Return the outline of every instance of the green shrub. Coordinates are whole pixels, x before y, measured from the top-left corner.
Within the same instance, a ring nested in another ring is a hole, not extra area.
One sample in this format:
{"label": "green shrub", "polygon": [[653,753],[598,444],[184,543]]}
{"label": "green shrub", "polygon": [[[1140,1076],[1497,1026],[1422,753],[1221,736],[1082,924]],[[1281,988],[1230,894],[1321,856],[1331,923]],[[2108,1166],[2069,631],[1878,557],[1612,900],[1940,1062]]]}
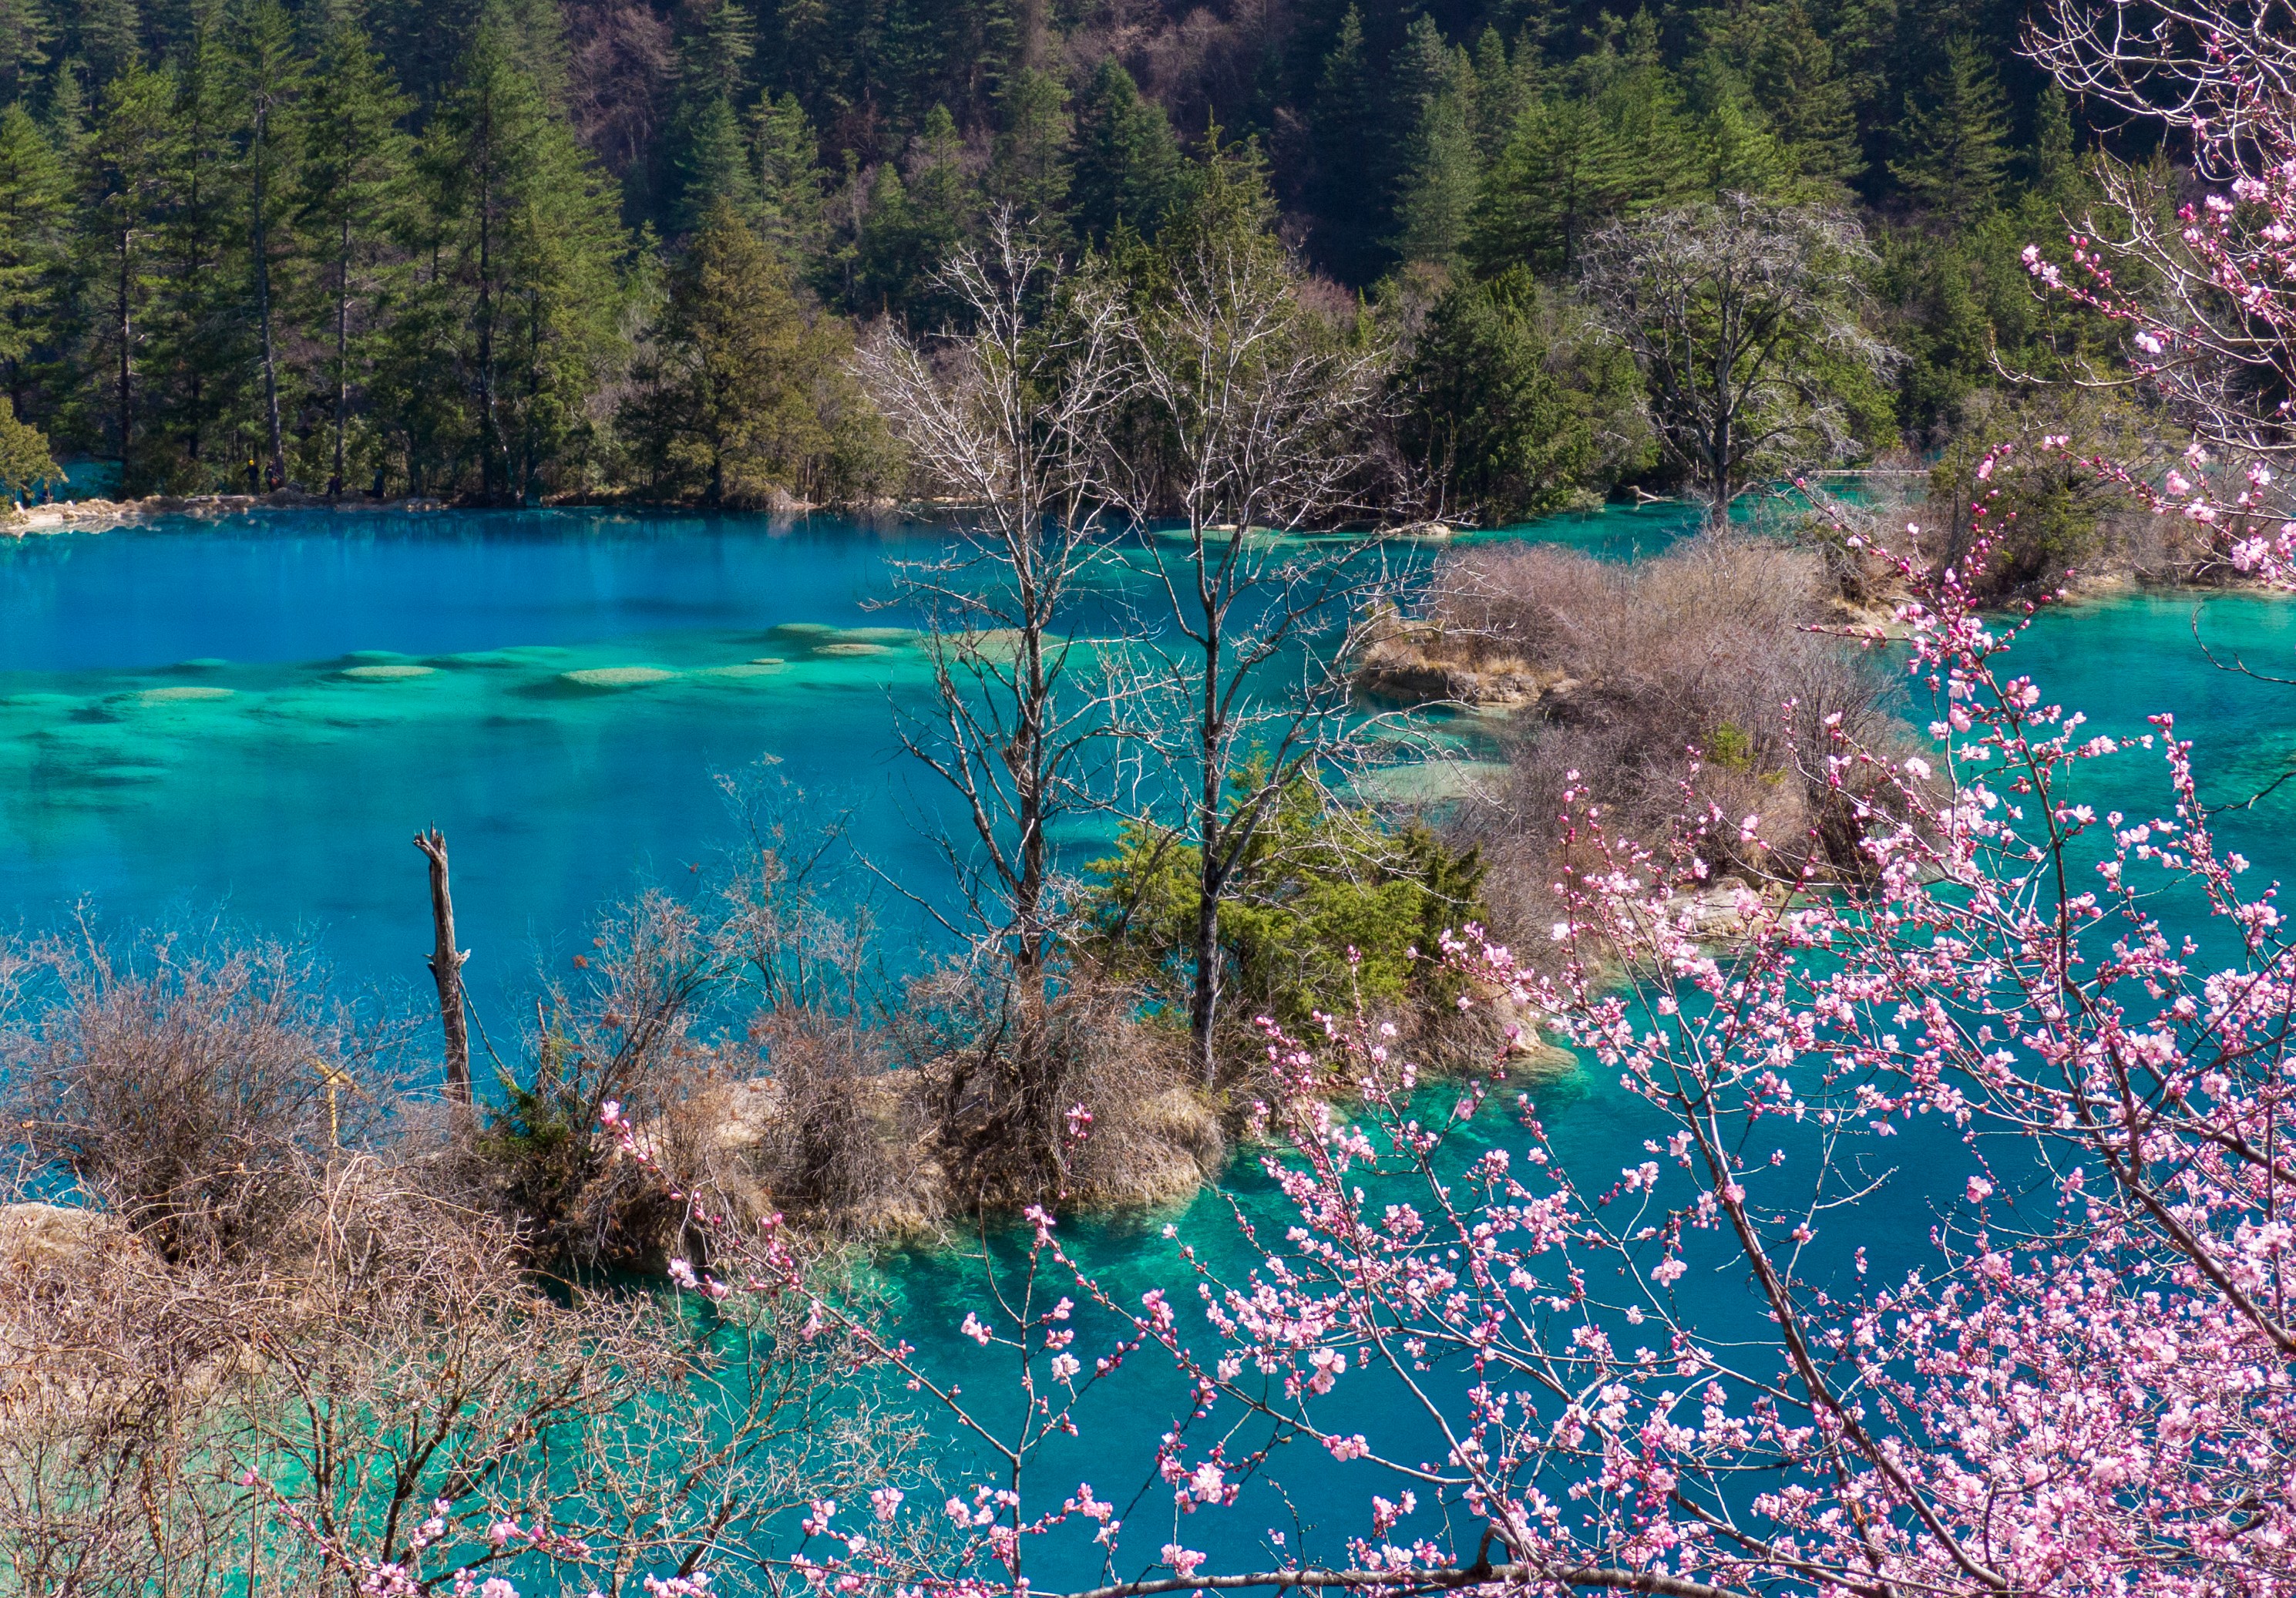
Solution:
{"label": "green shrub", "polygon": [[[1484,868],[1477,849],[1454,849],[1424,824],[1392,828],[1370,813],[1332,802],[1304,779],[1287,787],[1251,840],[1218,924],[1231,1012],[1246,1020],[1263,1015],[1296,1028],[1316,1013],[1349,1014],[1358,1002],[1373,1012],[1450,1005],[1457,986],[1437,962],[1441,933],[1485,918],[1480,894]],[[1099,880],[1086,904],[1090,945],[1110,968],[1176,1009],[1184,1005],[1191,968],[1200,856],[1197,848],[1167,830],[1137,824],[1125,829],[1115,855],[1091,865]],[[1238,786],[1256,787],[1261,778],[1246,774]]]}

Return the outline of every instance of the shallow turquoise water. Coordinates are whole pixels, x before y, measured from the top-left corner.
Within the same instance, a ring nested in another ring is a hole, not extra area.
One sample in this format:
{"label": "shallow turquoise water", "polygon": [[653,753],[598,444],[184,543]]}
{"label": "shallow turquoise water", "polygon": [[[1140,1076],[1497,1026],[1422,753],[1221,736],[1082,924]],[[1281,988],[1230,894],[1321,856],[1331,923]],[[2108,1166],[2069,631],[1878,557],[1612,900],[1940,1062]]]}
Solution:
{"label": "shallow turquoise water", "polygon": [[930,799],[892,759],[890,707],[923,687],[924,659],[882,602],[888,558],[933,547],[931,533],[687,518],[532,513],[504,516],[266,516],[0,544],[0,913],[40,922],[84,895],[111,922],[132,924],[223,905],[234,918],[275,930],[311,930],[346,977],[361,983],[418,978],[428,912],[414,829],[440,824],[453,847],[459,917],[479,993],[522,980],[537,947],[575,933],[601,904],[649,877],[681,879],[732,831],[714,776],[770,755],[823,806],[854,810],[857,839],[897,872],[925,857],[905,814]]}
{"label": "shallow turquoise water", "polygon": [[[744,517],[538,512],[452,514],[282,512],[0,542],[0,916],[43,924],[83,897],[115,925],[215,910],[271,931],[308,930],[354,982],[419,982],[429,937],[422,862],[408,842],[417,826],[447,830],[473,993],[482,1001],[518,989],[540,951],[644,880],[678,881],[733,833],[715,776],[773,756],[816,815],[851,812],[854,842],[886,875],[913,889],[943,877],[931,840],[942,796],[895,747],[893,717],[928,692],[926,663],[892,597],[888,562],[938,548],[933,530]],[[1678,513],[1562,518],[1544,531],[1612,556],[1663,545],[1680,529]],[[896,958],[923,936],[915,910],[890,898],[878,908]]]}
{"label": "shallow turquoise water", "polygon": [[[216,907],[275,931],[307,927],[351,981],[418,984],[430,940],[422,864],[407,840],[419,824],[445,826],[454,845],[458,912],[482,1013],[500,1012],[537,956],[643,879],[680,881],[732,832],[712,774],[773,755],[822,810],[851,809],[857,842],[909,886],[941,878],[927,836],[936,798],[895,752],[891,717],[925,691],[924,660],[888,610],[887,561],[934,547],[932,531],[669,515],[522,512],[427,516],[287,514],[0,543],[0,917],[45,926],[83,895],[117,925]],[[2119,733],[2166,709],[2195,737],[2210,802],[2242,800],[2296,763],[2296,691],[2213,670],[2192,643],[2188,600],[2133,596],[2048,615],[2019,651],[2046,692]],[[1070,1228],[1128,1299],[1157,1283],[1190,1291],[1167,1219],[1230,1275],[1250,1267],[1214,1194],[1177,1217],[1114,1217]],[[884,1280],[907,1333],[986,1402],[995,1403],[992,1359],[952,1334],[980,1292],[975,1264],[943,1254],[889,1260]],[[1144,1373],[1100,1401],[1101,1428],[1049,1459],[1046,1475],[1126,1496],[1180,1397],[1167,1377]],[[1640,1159],[1647,1112],[1593,1072],[1532,1090],[1564,1156],[1596,1173]],[[1841,1237],[1909,1258],[1958,1176],[1949,1160],[1902,1176]],[[2296,605],[2227,597],[2207,603],[2207,635],[2260,668],[2296,676]],[[1662,546],[1680,531],[1679,513],[1665,510],[1562,520],[1535,530],[1613,559]],[[2218,824],[2270,877],[2296,873],[2296,782]],[[2092,771],[2088,798],[2137,814],[2168,803],[2158,758],[2131,753]],[[1182,1540],[1237,1557],[1283,1515],[1199,1516]],[[1349,1488],[1340,1466],[1292,1457],[1284,1472],[1308,1507]],[[1751,1315],[1741,1282],[1726,1274],[1693,1286],[1718,1325]],[[1251,1215],[1275,1213],[1264,1177],[1239,1164],[1228,1187]],[[925,936],[914,912],[881,901],[890,944],[915,947]],[[1390,1402],[1365,1389],[1359,1422],[1369,1433],[1402,1423]],[[1521,1135],[1495,1115],[1471,1135],[1505,1142]]]}

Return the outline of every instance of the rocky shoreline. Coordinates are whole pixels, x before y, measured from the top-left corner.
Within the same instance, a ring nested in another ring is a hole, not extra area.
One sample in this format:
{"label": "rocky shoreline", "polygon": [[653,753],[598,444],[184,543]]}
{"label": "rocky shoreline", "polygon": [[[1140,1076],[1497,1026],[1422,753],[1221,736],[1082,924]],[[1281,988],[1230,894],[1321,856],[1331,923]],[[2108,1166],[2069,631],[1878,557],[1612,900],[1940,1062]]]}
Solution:
{"label": "rocky shoreline", "polygon": [[355,513],[441,511],[449,508],[445,501],[424,498],[380,499],[314,495],[290,488],[262,495],[155,496],[126,501],[100,498],[56,502],[11,510],[0,508],[0,536],[20,537],[39,534],[102,530],[166,516],[218,518],[262,510],[323,510]]}

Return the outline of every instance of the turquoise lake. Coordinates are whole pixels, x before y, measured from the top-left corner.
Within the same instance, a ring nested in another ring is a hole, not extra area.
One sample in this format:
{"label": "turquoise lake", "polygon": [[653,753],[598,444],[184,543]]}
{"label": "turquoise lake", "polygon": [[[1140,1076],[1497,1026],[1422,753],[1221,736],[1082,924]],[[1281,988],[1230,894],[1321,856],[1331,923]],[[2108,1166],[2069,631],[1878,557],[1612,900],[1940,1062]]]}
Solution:
{"label": "turquoise lake", "polygon": [[[313,936],[346,982],[419,991],[430,934],[416,827],[443,826],[453,848],[458,916],[481,1020],[493,1020],[603,905],[649,881],[676,884],[732,835],[716,777],[771,756],[824,813],[850,812],[855,844],[905,885],[938,881],[936,793],[894,747],[893,717],[929,691],[925,660],[892,597],[888,562],[938,547],[934,530],[742,518],[560,512],[415,515],[287,513],[0,542],[0,921],[40,930],[84,900],[114,929],[221,911],[243,925]],[[2194,643],[2191,599],[2136,595],[2072,606],[2046,618],[2018,653],[2049,698],[2086,710],[2104,731],[2141,732],[2148,712],[2172,710],[2198,747],[2207,800],[2241,801],[2296,764],[2296,690],[2214,670]],[[1101,1218],[1071,1230],[1128,1295],[1161,1283],[1193,1298],[1167,1221],[1224,1269],[1249,1268],[1216,1194],[1181,1215]],[[952,1335],[980,1289],[974,1263],[922,1252],[887,1260],[884,1280],[907,1334],[987,1397],[992,1359]],[[1595,1071],[1537,1085],[1538,1113],[1589,1177],[1640,1160],[1648,1114]],[[1119,1479],[1112,1459],[1141,1460],[1173,1415],[1170,1381],[1148,1376],[1105,1396],[1105,1426],[1046,1463],[1048,1480],[1086,1479],[1121,1506],[1144,1483]],[[2208,639],[2263,671],[2296,676],[2296,608],[2278,600],[2225,596],[2202,607]],[[1897,1180],[1858,1231],[1881,1257],[1910,1254],[1960,1178],[1945,1165]],[[2296,781],[2217,824],[2267,879],[2296,875]],[[1520,530],[1620,556],[1666,544],[1681,528],[1674,513],[1612,512]],[[2151,814],[2169,804],[2158,756],[2127,754],[2094,771],[2085,794],[2100,807]],[[1240,1558],[1276,1518],[1234,1512],[1185,1528],[1191,1545]],[[882,897],[876,910],[890,948],[911,954],[931,940],[914,909]],[[1701,1289],[1718,1325],[1751,1315],[1741,1282],[1721,1276]],[[1239,1160],[1229,1185],[1249,1213],[1273,1213],[1265,1179]],[[1295,1496],[1341,1480],[1321,1459],[1286,1462]],[[1411,1423],[1367,1392],[1364,1429]],[[1520,1136],[1504,1116],[1486,1116],[1471,1137]],[[1144,1520],[1136,1552],[1165,1540]]]}
{"label": "turquoise lake", "polygon": [[[895,743],[893,717],[930,693],[928,665],[894,599],[890,563],[942,547],[933,529],[742,517],[538,512],[422,515],[282,512],[0,541],[0,915],[40,925],[85,897],[109,925],[130,927],[216,912],[272,933],[308,932],[353,984],[420,984],[430,938],[425,880],[412,833],[434,824],[447,832],[473,997],[493,1009],[526,987],[537,960],[642,882],[676,882],[730,839],[734,826],[716,779],[772,756],[816,815],[850,813],[852,842],[885,877],[907,887],[947,875],[933,845],[943,796]],[[1670,540],[1680,519],[1664,512],[1572,519],[1554,530],[1611,555]],[[879,906],[890,958],[913,953],[925,919],[910,906]]]}

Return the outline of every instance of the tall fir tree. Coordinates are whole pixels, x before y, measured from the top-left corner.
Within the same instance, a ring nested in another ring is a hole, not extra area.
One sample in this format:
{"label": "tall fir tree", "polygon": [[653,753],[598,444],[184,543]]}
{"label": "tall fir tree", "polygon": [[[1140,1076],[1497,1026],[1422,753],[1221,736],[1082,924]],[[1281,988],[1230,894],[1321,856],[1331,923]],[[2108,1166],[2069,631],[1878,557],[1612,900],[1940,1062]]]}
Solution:
{"label": "tall fir tree", "polygon": [[1785,152],[1802,177],[1819,183],[1854,184],[1862,175],[1865,164],[1857,135],[1853,79],[1827,40],[1821,36],[1804,0],[1784,0],[1784,4],[1763,7],[1745,68],[1749,88]]}
{"label": "tall fir tree", "polygon": [[77,0],[59,15],[62,53],[81,63],[97,94],[132,66],[144,64],[144,22],[137,0]]}
{"label": "tall fir tree", "polygon": [[959,315],[961,309],[940,292],[934,275],[965,235],[973,210],[970,183],[964,168],[962,147],[951,112],[937,104],[928,115],[912,152],[906,181],[890,161],[879,168],[857,248],[856,309],[865,315],[881,311],[902,314],[916,325],[937,328]]}
{"label": "tall fir tree", "polygon": [[2032,161],[2033,190],[2045,202],[2061,206],[2079,189],[2079,175],[2070,101],[2062,88],[2053,80],[2045,86],[2035,106],[2035,135]]}
{"label": "tall fir tree", "polygon": [[760,234],[788,262],[805,260],[821,254],[824,242],[824,184],[815,129],[796,93],[786,91],[760,100],[751,113],[751,140],[757,153]]}
{"label": "tall fir tree", "polygon": [[1488,175],[1472,217],[1469,250],[1480,270],[1493,275],[1520,262],[1539,274],[1567,273],[1574,268],[1579,247],[1589,234],[1615,211],[1624,200],[1620,151],[1597,108],[1587,99],[1566,95],[1534,102],[1520,118],[1513,134]]}
{"label": "tall fir tree", "polygon": [[154,436],[146,467],[150,480],[177,491],[201,492],[233,487],[250,489],[260,484],[254,438],[246,431],[250,341],[245,312],[244,239],[240,225],[242,206],[228,45],[220,15],[201,18],[178,70],[160,242],[160,271],[152,312],[147,406],[155,432],[165,427],[166,447]]}
{"label": "tall fir tree", "polygon": [[54,303],[67,220],[67,176],[62,158],[20,102],[0,111],[0,382],[4,382],[8,413],[20,422],[31,422],[31,365],[37,352],[54,337]]}
{"label": "tall fir tree", "polygon": [[1538,76],[1536,48],[1521,43],[1511,53],[1496,27],[1486,27],[1476,42],[1472,57],[1473,88],[1472,114],[1473,135],[1479,157],[1486,164],[1496,160],[1521,116],[1538,94]]}
{"label": "tall fir tree", "polygon": [[1688,197],[1716,181],[1715,147],[1686,117],[1670,76],[1652,60],[1609,53],[1580,63],[1578,92],[1562,89],[1529,106],[1485,181],[1471,218],[1467,251],[1480,271],[1490,275],[1519,261],[1543,274],[1571,272],[1586,238],[1610,218]]}
{"label": "tall fir tree", "polygon": [[1705,185],[1716,196],[1732,193],[1784,196],[1795,186],[1796,168],[1791,154],[1775,135],[1759,109],[1734,85],[1714,101],[1700,127],[1707,161]]}
{"label": "tall fir tree", "polygon": [[1308,123],[1315,169],[1310,204],[1317,220],[1310,246],[1319,261],[1346,281],[1364,282],[1376,266],[1382,231],[1375,204],[1366,203],[1366,184],[1375,182],[1384,164],[1377,159],[1377,94],[1361,12],[1350,4],[1317,77]]}
{"label": "tall fir tree", "polygon": [[352,407],[384,316],[394,307],[396,241],[411,221],[414,143],[400,125],[413,104],[392,79],[354,17],[340,12],[330,19],[320,41],[299,130],[303,162],[292,203],[308,258],[316,341],[327,351],[323,381],[329,435],[328,493],[340,496],[347,488]]}
{"label": "tall fir tree", "polygon": [[998,96],[997,112],[999,126],[987,176],[987,195],[992,204],[1010,206],[1018,217],[1051,238],[1060,235],[1072,179],[1067,153],[1071,132],[1067,92],[1053,75],[1031,67],[1008,72]]}
{"label": "tall fir tree", "polygon": [[53,41],[53,29],[44,0],[0,0],[0,107],[18,103],[29,97],[49,60],[49,46]]}
{"label": "tall fir tree", "polygon": [[131,62],[106,84],[89,133],[78,148],[72,249],[82,337],[81,363],[92,374],[102,373],[82,395],[91,414],[78,430],[121,462],[121,487],[132,490],[142,485],[144,418],[139,408],[147,309],[152,295],[176,127],[174,76]]}
{"label": "tall fir tree", "polygon": [[280,312],[282,268],[295,258],[292,195],[298,184],[300,127],[297,115],[305,86],[306,64],[297,48],[291,20],[276,0],[244,0],[234,21],[228,63],[239,147],[239,184],[260,388],[261,420],[270,483],[276,488],[291,482],[283,417]]}
{"label": "tall fir tree", "polygon": [[2009,156],[2006,102],[1986,49],[1976,38],[1965,34],[1954,36],[1920,96],[1908,96],[1898,136],[1903,157],[1889,162],[1889,169],[1914,199],[1941,218],[1958,224],[1984,216],[1997,204]]}
{"label": "tall fir tree", "polygon": [[488,502],[522,501],[545,488],[544,473],[578,430],[582,403],[615,353],[620,295],[616,258],[623,243],[612,203],[596,170],[531,72],[521,62],[517,35],[489,19],[483,20],[454,86],[430,127],[424,160],[440,232],[441,267],[432,288],[447,295],[469,415],[464,431],[478,470],[478,492]]}
{"label": "tall fir tree", "polygon": [[693,231],[722,201],[747,219],[755,217],[759,200],[750,153],[744,141],[739,108],[747,97],[757,36],[748,9],[737,0],[712,0],[689,27],[680,45],[681,69],[668,140],[672,201],[668,219],[675,233]]}
{"label": "tall fir tree", "polygon": [[45,104],[38,116],[53,143],[68,155],[74,151],[88,127],[88,105],[83,85],[86,75],[85,65],[75,57],[61,60],[49,80]]}
{"label": "tall fir tree", "polygon": [[1399,143],[1399,160],[1390,194],[1394,228],[1386,244],[1394,258],[1402,262],[1451,266],[1463,254],[1480,185],[1481,163],[1475,136],[1475,74],[1465,53],[1445,49],[1431,19],[1417,19],[1402,54],[1415,69],[1403,81],[1416,103],[1408,130]]}
{"label": "tall fir tree", "polygon": [[1628,459],[1620,439],[1633,437],[1642,400],[1640,378],[1626,351],[1568,315],[1566,299],[1538,284],[1527,268],[1516,264],[1488,283],[1456,282],[1432,305],[1397,385],[1406,401],[1398,436],[1405,451],[1488,524],[1556,509],[1608,488]]}
{"label": "tall fir tree", "polygon": [[1074,121],[1070,212],[1072,225],[1080,240],[1096,246],[1105,244],[1119,228],[1152,239],[1179,193],[1182,160],[1168,121],[1161,107],[1143,99],[1131,75],[1113,57],[1102,61],[1079,102]]}
{"label": "tall fir tree", "polygon": [[802,496],[823,486],[823,465],[836,447],[819,404],[824,389],[840,381],[840,352],[834,330],[812,315],[783,265],[729,205],[720,204],[708,218],[669,276],[667,303],[656,337],[657,355],[626,415],[626,426],[645,455],[658,491],[698,495],[710,506],[767,504],[776,493]]}

